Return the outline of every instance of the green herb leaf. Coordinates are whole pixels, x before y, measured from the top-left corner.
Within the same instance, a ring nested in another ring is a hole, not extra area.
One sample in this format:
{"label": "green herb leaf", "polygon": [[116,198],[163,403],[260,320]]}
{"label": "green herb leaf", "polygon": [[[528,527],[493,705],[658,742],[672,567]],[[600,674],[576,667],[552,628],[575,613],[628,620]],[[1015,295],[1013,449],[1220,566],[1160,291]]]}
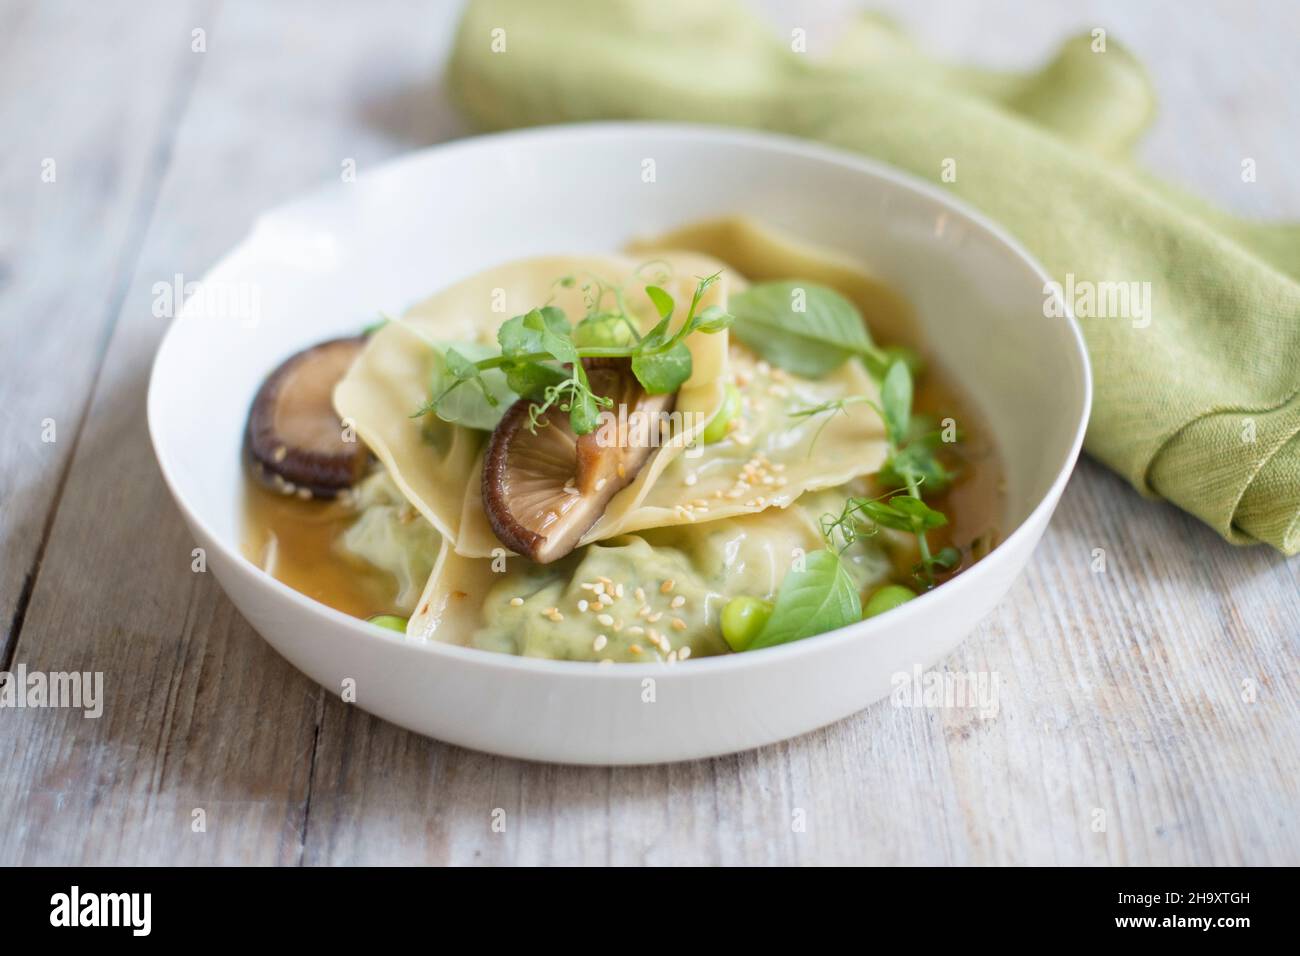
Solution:
{"label": "green herb leaf", "polygon": [[676,391],[690,378],[692,371],[692,357],[690,351],[681,341],[665,351],[634,354],[632,361],[632,371],[648,394],[666,394]]}
{"label": "green herb leaf", "polygon": [[890,366],[881,386],[881,410],[890,441],[896,448],[901,447],[907,436],[910,421],[912,398],[912,380],[907,365],[900,361]]}
{"label": "green herb leaf", "polygon": [[573,392],[570,401],[570,423],[576,435],[587,435],[599,426],[600,409],[596,397],[589,389],[583,389]]}
{"label": "green herb leaf", "polygon": [[736,338],[772,364],[807,378],[821,378],[855,355],[884,363],[883,353],[873,345],[860,313],[847,299],[827,287],[800,281],[761,282],[731,297],[728,308],[736,316],[732,330]]}
{"label": "green herb leaf", "polygon": [[818,550],[806,556],[803,570],[793,569],[786,574],[781,584],[771,616],[764,627],[746,650],[751,650],[783,644],[839,628],[855,622],[861,618],[861,602],[853,580],[838,554],[828,550]]}
{"label": "green herb leaf", "polygon": [[535,400],[542,399],[547,389],[556,387],[571,377],[554,366],[538,363],[522,363],[505,367],[505,379],[509,388],[519,396]]}
{"label": "green herb leaf", "polygon": [[571,332],[568,321],[562,310],[551,306],[547,306],[509,319],[498,330],[497,337],[503,356],[512,357],[548,351],[548,335],[566,341],[570,340]]}
{"label": "green herb leaf", "polygon": [[952,481],[953,473],[938,460],[934,448],[923,442],[915,441],[889,457],[882,467],[877,479],[883,485],[895,487],[907,487],[910,481],[916,483],[924,495],[936,494],[945,489]]}
{"label": "green herb leaf", "polygon": [[636,342],[639,337],[633,324],[627,316],[615,313],[605,313],[587,316],[574,327],[572,338],[574,342],[580,349],[586,347],[626,347]]}
{"label": "green herb leaf", "polygon": [[662,319],[668,319],[675,307],[675,302],[671,295],[659,286],[651,285],[645,287],[645,291]]}
{"label": "green herb leaf", "polygon": [[902,514],[911,524],[907,530],[912,530],[918,533],[935,528],[947,525],[948,520],[944,514],[924,503],[921,499],[905,495],[900,495],[890,499],[889,504],[895,511]]}
{"label": "green herb leaf", "polygon": [[540,309],[534,309],[523,317],[523,328],[537,334],[541,349],[562,364],[575,364],[579,362],[578,352],[571,338],[571,329],[562,311],[550,306]]}
{"label": "green herb leaf", "polygon": [[718,305],[714,305],[707,308],[694,318],[692,331],[697,331],[707,334],[714,334],[730,327],[734,322],[734,316]]}
{"label": "green herb leaf", "polygon": [[942,549],[933,557],[932,562],[935,565],[945,570],[950,570],[956,567],[961,561],[961,553],[957,548],[949,546]]}
{"label": "green herb leaf", "polygon": [[[444,349],[434,348],[430,384],[431,399],[411,417],[420,417],[431,412],[444,421],[470,428],[489,431],[494,429],[507,408],[519,397],[509,383],[506,375],[497,369],[480,370],[475,363],[479,359],[495,353],[495,349],[474,343],[459,343]],[[475,387],[464,387],[472,382]]]}

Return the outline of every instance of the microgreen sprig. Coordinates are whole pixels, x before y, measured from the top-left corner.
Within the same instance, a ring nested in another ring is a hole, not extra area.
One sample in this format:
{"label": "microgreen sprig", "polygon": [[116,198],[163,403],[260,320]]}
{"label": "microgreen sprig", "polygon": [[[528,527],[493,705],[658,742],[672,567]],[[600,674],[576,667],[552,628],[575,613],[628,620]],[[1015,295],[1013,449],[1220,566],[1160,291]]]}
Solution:
{"label": "microgreen sprig", "polygon": [[879,413],[886,427],[887,457],[877,477],[883,483],[896,486],[877,498],[849,497],[839,515],[825,515],[820,525],[830,547],[839,539],[845,548],[860,536],[875,534],[881,528],[900,530],[916,535],[920,559],[913,573],[926,588],[934,586],[935,572],[954,569],[962,557],[956,548],[946,547],[932,554],[926,532],[948,524],[947,516],[923,502],[922,490],[934,492],[946,485],[952,476],[937,458],[932,434],[916,435],[911,412],[913,393],[911,373],[907,363],[899,359],[890,365],[882,381],[879,403],[868,396],[854,395],[791,412],[794,417],[809,417],[830,412],[842,412],[850,404],[868,404]]}
{"label": "microgreen sprig", "polygon": [[[734,318],[718,305],[699,309],[705,293],[720,279],[720,273],[699,278],[685,318],[672,332],[672,318],[677,306],[672,296],[658,284],[643,287],[660,320],[643,337],[626,306],[621,289],[612,288],[595,278],[587,287],[587,314],[574,326],[561,309],[549,304],[505,321],[498,331],[499,354],[471,362],[453,348],[446,349],[446,377],[435,382],[432,399],[415,412],[413,418],[432,412],[450,421],[448,397],[465,384],[477,389],[483,401],[494,407],[500,402],[484,378],[484,373],[499,370],[512,393],[535,401],[530,410],[530,427],[535,429],[548,409],[558,407],[569,414],[571,427],[578,436],[590,433],[599,425],[599,409],[611,406],[613,400],[593,393],[582,360],[586,358],[629,358],[636,378],[648,394],[665,394],[677,391],[692,375],[692,357],[683,340],[695,332],[714,334],[729,327]],[[576,280],[567,276],[557,283],[571,287]],[[606,297],[613,298],[613,307],[605,305]]]}

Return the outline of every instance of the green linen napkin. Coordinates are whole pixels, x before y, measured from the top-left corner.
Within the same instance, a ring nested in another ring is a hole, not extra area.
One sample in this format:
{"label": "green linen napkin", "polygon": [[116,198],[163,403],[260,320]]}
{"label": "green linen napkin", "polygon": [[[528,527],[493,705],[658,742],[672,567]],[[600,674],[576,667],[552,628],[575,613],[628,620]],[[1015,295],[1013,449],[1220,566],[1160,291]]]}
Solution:
{"label": "green linen napkin", "polygon": [[996,73],[946,65],[923,57],[888,23],[868,15],[842,31],[830,59],[813,59],[732,0],[472,0],[464,16],[449,68],[448,86],[466,115],[485,128],[618,118],[706,122],[768,129],[857,150],[942,185],[1009,228],[1067,289],[1100,291],[1115,283],[1150,284],[1149,312],[1081,318],[1095,374],[1096,396],[1086,448],[1145,494],[1163,497],[1203,520],[1233,543],[1267,542],[1288,555],[1300,551],[1300,227],[1237,221],[1154,181],[1128,163],[1128,153],[1154,113],[1153,91],[1141,66],[1112,39],[1086,36],[1068,42],[1042,70],[1027,74]]}

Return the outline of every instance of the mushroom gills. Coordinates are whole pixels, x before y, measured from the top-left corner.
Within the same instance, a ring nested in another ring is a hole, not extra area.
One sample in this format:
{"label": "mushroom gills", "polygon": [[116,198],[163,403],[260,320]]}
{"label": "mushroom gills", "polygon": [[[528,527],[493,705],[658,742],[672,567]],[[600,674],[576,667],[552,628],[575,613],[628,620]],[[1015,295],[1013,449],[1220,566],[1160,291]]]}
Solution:
{"label": "mushroom gills", "polygon": [[365,344],[364,336],[329,340],[292,355],[271,373],[257,392],[249,414],[245,444],[255,472],[262,481],[282,493],[305,498],[333,498],[363,478],[370,457],[367,448],[353,435],[349,437],[332,403],[332,392]]}
{"label": "mushroom gills", "polygon": [[512,405],[494,431],[486,451],[483,475],[483,499],[491,527],[503,544],[543,565],[568,555],[603,514],[612,497],[633,481],[660,441],[660,420],[675,407],[676,394],[648,396],[634,377],[628,360],[588,360],[584,361],[593,393],[612,400],[596,430],[580,437],[574,434],[567,413],[554,406],[541,415],[535,433],[529,430],[531,399],[520,399]]}

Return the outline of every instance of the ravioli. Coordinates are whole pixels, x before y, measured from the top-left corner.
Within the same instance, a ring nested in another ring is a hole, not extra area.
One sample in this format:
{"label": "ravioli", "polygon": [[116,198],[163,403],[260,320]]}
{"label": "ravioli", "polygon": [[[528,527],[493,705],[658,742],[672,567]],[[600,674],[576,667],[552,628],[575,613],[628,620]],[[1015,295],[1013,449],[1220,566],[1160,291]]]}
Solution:
{"label": "ravioli", "polygon": [[[888,453],[884,424],[870,403],[857,403],[816,415],[795,417],[794,412],[853,396],[865,396],[879,404],[879,389],[860,363],[851,360],[818,382],[788,374],[756,360],[749,350],[733,341],[728,348],[727,376],[741,390],[742,411],[732,431],[719,443],[696,443],[667,455],[662,451],[652,459],[635,482],[617,496],[579,544],[587,544],[635,531],[717,519],[788,506],[803,493],[841,485],[853,478],[878,472]],[[481,460],[473,473],[455,549],[461,556],[485,558],[504,550],[488,524],[479,488],[481,479]],[[737,290],[744,285],[734,280],[730,288]]]}
{"label": "ravioli", "polygon": [[[437,347],[465,343],[493,345],[498,327],[511,317],[549,303],[563,309],[572,322],[587,312],[583,282],[593,278],[624,287],[628,309],[646,330],[659,318],[636,282],[657,282],[680,303],[674,320],[681,322],[698,278],[721,270],[722,264],[705,256],[688,253],[658,257],[643,270],[646,261],[622,256],[547,257],[516,261],[472,276],[412,307],[399,321],[391,322],[375,333],[334,392],[335,409],[379,458],[407,499],[446,538],[474,554],[487,555],[500,546],[487,523],[480,499],[481,453],[487,433],[449,424],[430,414],[416,420],[409,416],[428,400],[433,375],[441,357]],[[686,342],[693,360],[692,376],[678,392],[677,407],[684,420],[700,422],[684,440],[701,430],[722,402],[728,341],[725,332],[712,335],[691,335]],[[622,507],[620,499],[650,482],[681,448],[681,443],[661,448],[634,483],[611,502],[611,509]],[[725,280],[708,291],[702,305],[725,304]],[[568,287],[556,281],[568,275],[578,280]],[[670,276],[660,281],[659,268],[670,270]]]}
{"label": "ravioli", "polygon": [[[521,557],[465,558],[446,546],[407,632],[412,638],[448,641],[495,652],[564,660],[664,661],[727,653],[717,621],[724,604],[739,593],[772,599],[787,571],[802,556],[824,546],[817,520],[824,511],[837,510],[843,496],[828,492],[804,497],[797,507],[623,535],[583,547],[554,565],[538,565]],[[890,562],[875,542],[860,541],[846,555],[860,587],[887,578]]]}

